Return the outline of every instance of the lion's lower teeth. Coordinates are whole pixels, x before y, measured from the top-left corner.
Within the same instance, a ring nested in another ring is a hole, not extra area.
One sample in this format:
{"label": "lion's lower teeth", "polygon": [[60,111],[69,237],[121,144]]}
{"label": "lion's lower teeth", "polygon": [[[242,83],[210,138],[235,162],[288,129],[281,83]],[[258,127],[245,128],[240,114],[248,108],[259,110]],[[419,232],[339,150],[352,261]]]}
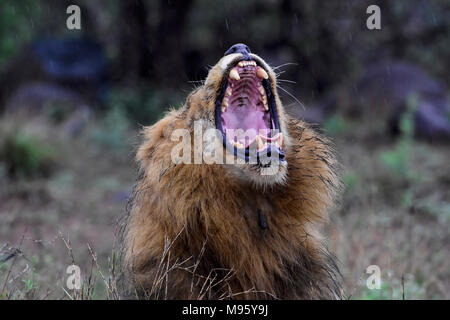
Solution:
{"label": "lion's lower teeth", "polygon": [[256,135],[257,147],[258,149],[262,149],[264,147],[264,143],[259,135],[257,137]]}
{"label": "lion's lower teeth", "polygon": [[221,109],[222,112],[225,112],[229,104],[229,99],[230,98],[227,97],[223,98]]}
{"label": "lion's lower teeth", "polygon": [[245,146],[243,144],[239,142],[235,142],[234,145],[238,148],[242,148]]}
{"label": "lion's lower teeth", "polygon": [[255,147],[258,152],[260,152],[265,149],[266,149],[268,145],[273,146],[275,146],[279,148],[282,148],[283,144],[283,138],[282,133],[279,133],[278,137],[274,140],[272,141],[268,141],[268,138],[264,137],[265,136],[256,135],[255,139],[246,147],[241,141],[236,141],[230,140],[230,143],[237,148],[241,149],[245,148],[249,148],[251,149]]}

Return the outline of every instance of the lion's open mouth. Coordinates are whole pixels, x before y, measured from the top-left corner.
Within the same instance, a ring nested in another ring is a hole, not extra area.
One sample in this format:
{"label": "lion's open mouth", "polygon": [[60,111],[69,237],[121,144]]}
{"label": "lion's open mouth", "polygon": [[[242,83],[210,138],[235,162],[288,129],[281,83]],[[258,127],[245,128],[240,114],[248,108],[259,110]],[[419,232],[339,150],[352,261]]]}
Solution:
{"label": "lion's open mouth", "polygon": [[233,150],[234,154],[242,157],[246,160],[255,159],[259,164],[261,159],[268,156],[272,159],[284,160],[283,143],[283,135],[280,129],[276,106],[267,72],[256,60],[241,60],[231,64],[223,77],[221,91],[216,102],[216,126],[222,132],[224,144],[229,150]]}

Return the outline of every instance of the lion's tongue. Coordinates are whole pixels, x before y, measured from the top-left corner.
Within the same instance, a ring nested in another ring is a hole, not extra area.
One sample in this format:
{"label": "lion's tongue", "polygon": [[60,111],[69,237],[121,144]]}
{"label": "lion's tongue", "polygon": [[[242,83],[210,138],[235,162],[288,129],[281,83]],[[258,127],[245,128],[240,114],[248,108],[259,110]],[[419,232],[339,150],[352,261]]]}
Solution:
{"label": "lion's tongue", "polygon": [[256,135],[263,133],[267,136],[270,130],[268,126],[269,120],[269,114],[265,112],[256,106],[242,106],[242,107],[231,105],[226,112],[222,114],[222,118],[223,128],[226,133],[227,139],[229,141],[239,141],[246,147],[255,140]]}

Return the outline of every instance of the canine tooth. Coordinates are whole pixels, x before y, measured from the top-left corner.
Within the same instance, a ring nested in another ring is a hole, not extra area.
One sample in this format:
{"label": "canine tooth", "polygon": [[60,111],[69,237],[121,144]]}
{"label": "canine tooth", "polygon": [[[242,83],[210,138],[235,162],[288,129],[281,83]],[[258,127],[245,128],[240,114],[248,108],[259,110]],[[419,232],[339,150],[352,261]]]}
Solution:
{"label": "canine tooth", "polygon": [[262,149],[264,147],[264,143],[259,135],[256,136],[257,148],[258,150]]}
{"label": "canine tooth", "polygon": [[229,77],[232,79],[239,81],[240,79],[240,77],[238,71],[236,69],[232,69],[230,72]]}
{"label": "canine tooth", "polygon": [[259,78],[268,79],[268,75],[266,71],[263,68],[259,67],[258,66],[256,74]]}
{"label": "canine tooth", "polygon": [[238,64],[239,67],[243,67],[244,66],[244,62],[242,61],[241,60]]}

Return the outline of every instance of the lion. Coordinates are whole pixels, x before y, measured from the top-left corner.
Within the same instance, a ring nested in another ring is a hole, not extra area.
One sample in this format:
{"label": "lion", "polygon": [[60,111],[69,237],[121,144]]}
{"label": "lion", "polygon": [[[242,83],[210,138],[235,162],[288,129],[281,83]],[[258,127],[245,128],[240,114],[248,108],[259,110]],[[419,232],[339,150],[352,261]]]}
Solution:
{"label": "lion", "polygon": [[[139,170],[139,177],[131,198],[122,236],[122,264],[127,286],[125,295],[156,299],[342,299],[341,277],[336,258],[330,252],[321,231],[328,218],[328,212],[336,203],[340,188],[339,165],[331,142],[313,126],[286,114],[277,91],[276,73],[262,58],[255,54],[243,43],[231,47],[210,71],[203,84],[190,93],[182,107],[171,111],[154,125],[143,128],[143,142],[138,148],[136,158]],[[183,159],[193,160],[196,152],[209,153],[221,161],[196,163],[178,160],[180,135],[174,137],[175,132],[186,132],[180,137],[191,138],[197,129],[202,133],[212,129],[215,133],[204,148],[199,148],[191,139],[187,139],[187,148],[183,150]]]}

